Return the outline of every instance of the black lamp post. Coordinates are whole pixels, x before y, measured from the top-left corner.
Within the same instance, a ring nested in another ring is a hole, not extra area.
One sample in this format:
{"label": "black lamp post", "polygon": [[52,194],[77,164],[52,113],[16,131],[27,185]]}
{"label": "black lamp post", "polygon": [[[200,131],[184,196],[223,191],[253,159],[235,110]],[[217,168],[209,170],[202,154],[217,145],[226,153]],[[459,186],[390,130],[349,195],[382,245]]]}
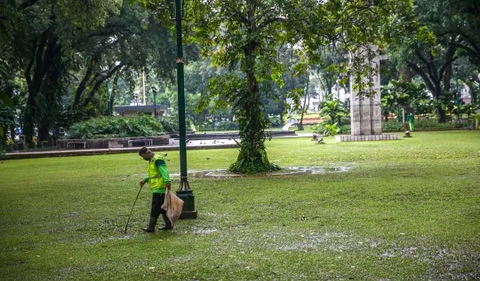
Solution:
{"label": "black lamp post", "polygon": [[179,134],[180,164],[180,186],[176,193],[184,202],[182,213],[180,217],[181,219],[190,218],[197,218],[197,212],[194,205],[194,196],[188,182],[186,148],[186,132],[185,107],[184,84],[184,66],[183,57],[182,34],[183,0],[169,0],[169,7],[172,15],[173,8],[175,8],[176,37],[177,41],[177,56],[176,60],[177,66],[178,106],[179,124]]}
{"label": "black lamp post", "polygon": [[154,117],[156,120],[157,116],[157,112],[156,101],[156,96],[157,90],[155,86],[153,86],[152,89],[153,97],[154,113]]}

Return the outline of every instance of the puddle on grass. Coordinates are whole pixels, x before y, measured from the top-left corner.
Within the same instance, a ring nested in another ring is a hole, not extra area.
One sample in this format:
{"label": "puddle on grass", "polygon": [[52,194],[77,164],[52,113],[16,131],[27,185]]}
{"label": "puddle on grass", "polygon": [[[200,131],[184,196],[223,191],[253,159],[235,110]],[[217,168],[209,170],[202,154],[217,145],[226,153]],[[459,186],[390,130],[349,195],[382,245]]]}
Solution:
{"label": "puddle on grass", "polygon": [[309,249],[320,249],[332,251],[337,252],[342,252],[352,250],[361,247],[359,243],[355,241],[354,237],[352,237],[344,233],[331,233],[327,232],[322,234],[312,233],[305,235],[300,235],[301,240],[297,241],[291,241],[275,248],[280,251],[295,251]]}
{"label": "puddle on grass", "polygon": [[[279,171],[272,172],[259,174],[259,176],[283,176],[298,175],[321,174],[335,172],[344,172],[349,171],[352,167],[344,166],[329,167],[315,166],[297,166],[293,167],[286,167]],[[223,169],[218,169],[216,170],[211,170],[197,171],[193,170],[188,173],[188,177],[193,178],[215,178],[219,179],[230,178],[236,178],[245,177],[249,175],[244,175],[232,173],[227,170]],[[171,178],[179,178],[181,174],[175,173],[170,175]]]}
{"label": "puddle on grass", "polygon": [[209,228],[204,229],[204,228],[193,227],[193,228],[190,232],[190,230],[178,232],[181,234],[185,234],[202,235],[208,235],[214,233],[218,231],[216,228],[212,228],[208,229]]}
{"label": "puddle on grass", "polygon": [[135,237],[135,235],[127,234],[123,233],[123,230],[121,234],[117,236],[101,237],[93,239],[88,241],[87,244],[94,245],[101,244],[112,241],[129,240],[134,239]]}
{"label": "puddle on grass", "polygon": [[194,228],[192,232],[195,235],[207,235],[212,233],[217,232],[217,229],[213,228],[214,229],[206,229]]}

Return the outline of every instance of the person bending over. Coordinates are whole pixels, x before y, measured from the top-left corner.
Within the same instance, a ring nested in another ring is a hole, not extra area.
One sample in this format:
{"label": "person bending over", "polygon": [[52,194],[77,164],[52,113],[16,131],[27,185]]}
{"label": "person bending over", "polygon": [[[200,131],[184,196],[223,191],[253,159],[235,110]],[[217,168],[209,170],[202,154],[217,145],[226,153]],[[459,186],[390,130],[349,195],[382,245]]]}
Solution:
{"label": "person bending over", "polygon": [[142,147],[139,151],[139,155],[146,161],[148,161],[148,177],[144,178],[145,179],[139,182],[142,187],[147,182],[152,192],[152,199],[150,219],[147,227],[142,228],[143,231],[148,232],[155,232],[155,229],[159,215],[162,214],[164,225],[158,229],[167,230],[174,229],[164,210],[161,207],[164,202],[166,190],[171,188],[171,183],[165,160],[158,154],[154,153],[146,147]]}

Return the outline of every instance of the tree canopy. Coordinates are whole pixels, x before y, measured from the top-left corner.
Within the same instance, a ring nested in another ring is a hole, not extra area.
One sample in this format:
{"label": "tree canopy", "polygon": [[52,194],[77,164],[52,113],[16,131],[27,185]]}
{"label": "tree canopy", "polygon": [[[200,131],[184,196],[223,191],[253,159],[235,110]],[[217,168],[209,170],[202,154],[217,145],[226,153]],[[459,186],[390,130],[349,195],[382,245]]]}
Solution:
{"label": "tree canopy", "polygon": [[[191,25],[196,40],[202,48],[203,54],[211,57],[214,64],[227,68],[231,72],[211,80],[205,100],[219,96],[233,106],[239,125],[241,141],[238,159],[231,167],[232,172],[259,172],[273,170],[278,168],[269,162],[264,146],[266,122],[261,99],[262,93],[269,94],[273,82],[282,88],[285,84],[284,69],[288,66],[277,60],[279,49],[286,45],[303,49],[312,62],[318,61],[319,57],[315,52],[319,47],[338,42],[344,49],[353,53],[371,45],[384,45],[393,38],[403,35],[405,27],[410,27],[413,8],[410,1],[328,1],[324,2],[314,1],[259,1],[255,0],[237,1],[228,0],[218,1],[206,1],[193,2],[192,9],[195,11]],[[354,73],[359,76],[368,74],[373,71],[360,56],[353,65]],[[298,105],[300,96],[298,91],[291,91],[290,96]]]}

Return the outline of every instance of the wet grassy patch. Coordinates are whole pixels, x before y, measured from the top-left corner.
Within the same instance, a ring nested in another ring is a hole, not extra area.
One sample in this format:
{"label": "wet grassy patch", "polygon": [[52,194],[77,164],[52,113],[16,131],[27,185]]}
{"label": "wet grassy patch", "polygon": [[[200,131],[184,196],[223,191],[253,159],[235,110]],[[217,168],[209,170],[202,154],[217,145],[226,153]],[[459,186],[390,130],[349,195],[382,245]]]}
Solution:
{"label": "wet grassy patch", "polygon": [[[4,161],[0,166],[0,252],[0,271],[3,280],[326,280],[474,280],[480,279],[480,142],[480,132],[444,132],[416,133],[413,138],[399,141],[340,143],[328,138],[323,146],[307,139],[275,139],[267,144],[270,160],[282,166],[319,166],[326,167],[347,166],[352,168],[345,172],[308,175],[262,176],[222,179],[190,178],[199,216],[197,220],[182,220],[173,232],[145,234],[139,229],[147,222],[150,199],[148,189],[143,191],[136,205],[128,232],[122,233],[129,211],[138,190],[137,183],[145,172],[147,164],[136,154],[52,158]],[[188,169],[201,170],[224,169],[236,159],[236,149],[188,151]],[[172,173],[179,172],[178,152],[170,151],[165,158]]]}

